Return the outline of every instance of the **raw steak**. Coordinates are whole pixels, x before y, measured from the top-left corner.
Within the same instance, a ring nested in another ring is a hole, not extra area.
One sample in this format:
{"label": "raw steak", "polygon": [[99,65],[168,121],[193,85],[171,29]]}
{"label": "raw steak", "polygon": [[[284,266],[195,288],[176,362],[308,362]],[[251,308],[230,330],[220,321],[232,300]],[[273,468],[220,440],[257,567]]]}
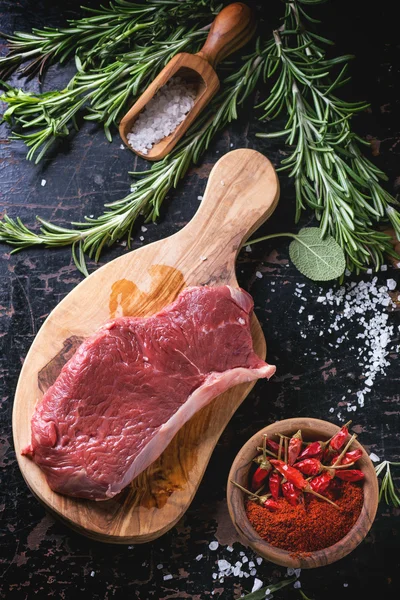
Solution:
{"label": "raw steak", "polygon": [[32,442],[22,453],[30,455],[44,472],[49,485],[54,491],[72,496],[101,500],[113,497],[160,456],[178,430],[199,410],[230,387],[259,378],[270,378],[276,368],[264,362],[253,352],[250,325],[253,303],[251,296],[245,291],[227,286],[186,288],[177,300],[157,314],[146,318],[122,317],[106,324],[84,342],[63,368],[56,381],[36,407],[32,420]]}

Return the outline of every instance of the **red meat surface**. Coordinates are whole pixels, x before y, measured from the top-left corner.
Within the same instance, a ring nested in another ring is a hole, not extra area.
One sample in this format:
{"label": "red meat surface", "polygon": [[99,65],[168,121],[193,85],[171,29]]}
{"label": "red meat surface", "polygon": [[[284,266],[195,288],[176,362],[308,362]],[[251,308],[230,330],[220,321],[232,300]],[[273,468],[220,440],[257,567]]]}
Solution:
{"label": "red meat surface", "polygon": [[146,318],[122,317],[107,323],[84,342],[63,368],[57,379],[36,406],[31,425],[32,435],[31,444],[22,451],[31,457],[44,472],[49,485],[55,492],[102,501],[113,497],[160,456],[178,430],[199,410],[224,391],[240,383],[273,376],[276,368],[262,361],[253,351],[250,323],[253,306],[252,297],[243,290],[226,286],[186,288],[174,302],[155,315]]}

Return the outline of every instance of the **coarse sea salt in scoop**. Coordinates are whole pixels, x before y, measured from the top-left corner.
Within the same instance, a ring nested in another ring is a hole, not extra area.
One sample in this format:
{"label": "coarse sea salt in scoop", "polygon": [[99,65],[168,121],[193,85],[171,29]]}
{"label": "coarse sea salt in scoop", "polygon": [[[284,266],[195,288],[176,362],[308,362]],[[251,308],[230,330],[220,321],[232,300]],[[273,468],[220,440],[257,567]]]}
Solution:
{"label": "coarse sea salt in scoop", "polygon": [[133,149],[146,155],[153,145],[157,143],[173,132],[176,128],[184,119],[193,106],[196,96],[196,88],[194,84],[187,83],[181,77],[173,77],[166,83],[148,103],[135,122],[131,131],[127,136],[128,142]]}

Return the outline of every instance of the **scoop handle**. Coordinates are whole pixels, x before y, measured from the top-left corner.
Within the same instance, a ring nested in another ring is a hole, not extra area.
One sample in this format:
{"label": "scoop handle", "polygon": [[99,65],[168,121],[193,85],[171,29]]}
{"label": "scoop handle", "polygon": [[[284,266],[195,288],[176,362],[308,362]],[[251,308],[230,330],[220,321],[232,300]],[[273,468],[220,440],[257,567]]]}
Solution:
{"label": "scoop handle", "polygon": [[248,6],[240,2],[235,2],[224,8],[217,16],[213,22],[208,36],[204,45],[197,55],[203,58],[214,68],[221,61],[229,55],[243,46],[250,40],[255,31],[256,25],[253,12]]}

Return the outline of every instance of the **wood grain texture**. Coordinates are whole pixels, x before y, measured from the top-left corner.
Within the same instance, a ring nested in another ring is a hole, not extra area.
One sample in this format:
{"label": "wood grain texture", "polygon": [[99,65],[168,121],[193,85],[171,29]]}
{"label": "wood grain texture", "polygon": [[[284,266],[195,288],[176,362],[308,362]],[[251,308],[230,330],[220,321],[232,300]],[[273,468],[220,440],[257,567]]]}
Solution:
{"label": "wood grain texture", "polygon": [[[200,113],[207,105],[218,90],[220,85],[219,80],[214,69],[218,62],[243,46],[250,40],[255,31],[255,22],[253,13],[249,7],[241,3],[234,3],[224,8],[215,19],[203,48],[195,55],[188,53],[179,53],[170,61],[147,88],[122,119],[119,128],[120,135],[125,145],[132,151],[148,160],[154,161],[162,159],[171,151]],[[180,125],[174,131],[152,147],[146,155],[132,148],[128,142],[127,137],[140,113],[163,85],[174,76],[178,76],[196,86],[196,97],[194,105]]]}
{"label": "wood grain texture", "polygon": [[243,492],[230,482],[234,481],[248,488],[248,474],[254,457],[258,454],[257,447],[261,445],[263,433],[271,437],[281,433],[289,436],[301,429],[304,441],[323,440],[328,439],[337,432],[340,428],[332,423],[313,418],[299,417],[276,422],[264,428],[255,434],[242,448],[237,455],[230,471],[228,479],[227,496],[229,512],[233,522],[244,544],[249,546],[268,561],[287,567],[308,569],[330,564],[344,557],[357,547],[367,534],[371,527],[375,517],[378,505],[378,483],[374,467],[366,451],[357,440],[352,443],[352,449],[359,448],[363,450],[363,455],[356,465],[365,473],[363,489],[364,493],[364,504],[357,522],[344,538],[332,546],[323,550],[313,552],[306,556],[300,557],[273,546],[262,539],[251,526],[245,512]]}
{"label": "wood grain texture", "polygon": [[[21,449],[30,443],[30,422],[36,402],[54,379],[56,368],[60,369],[71,353],[71,346],[91,334],[112,317],[123,315],[151,315],[175,299],[185,286],[230,284],[236,287],[235,260],[239,249],[255,229],[271,215],[278,201],[279,191],[277,176],[270,162],[258,152],[246,149],[232,151],[220,159],[211,172],[203,199],[197,213],[187,226],[173,236],[124,255],[104,266],[78,285],[51,313],[38,333],[25,360],[18,383],[13,410],[13,431],[15,448],[21,472],[33,493],[46,507],[72,527],[89,536],[104,541],[119,543],[145,542],[156,538],[172,527],[184,513],[194,496],[215,445],[227,422],[253,386],[255,382],[238,386],[220,396],[191,419],[179,432],[160,458],[117,497],[105,502],[95,502],[62,496],[51,491],[40,469],[28,458],[21,455]],[[253,317],[252,330],[255,352],[264,358],[266,350],[265,342],[258,320]]]}

